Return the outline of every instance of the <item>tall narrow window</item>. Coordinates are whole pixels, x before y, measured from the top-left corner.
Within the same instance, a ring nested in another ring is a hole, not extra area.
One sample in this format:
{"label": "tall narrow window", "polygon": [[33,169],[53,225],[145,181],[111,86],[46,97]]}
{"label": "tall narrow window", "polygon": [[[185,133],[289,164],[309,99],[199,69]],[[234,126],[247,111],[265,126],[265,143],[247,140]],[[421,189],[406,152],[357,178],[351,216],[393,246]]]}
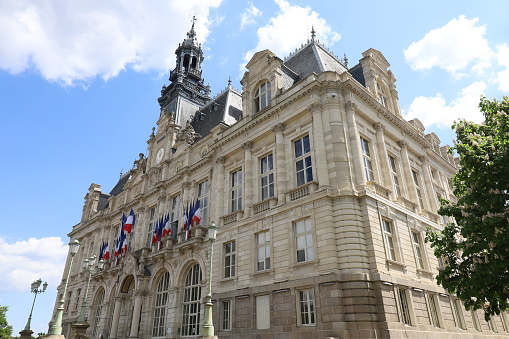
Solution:
{"label": "tall narrow window", "polygon": [[81,288],[78,288],[77,291],[77,296],[75,305],[74,310],[77,311],[79,306],[80,306],[79,304],[80,300]]}
{"label": "tall narrow window", "polygon": [[184,290],[184,296],[182,308],[183,312],[182,328],[181,333],[184,336],[190,336],[199,334],[201,295],[201,287],[200,282],[202,279],[202,275],[201,270],[198,264],[194,264],[186,275]]}
{"label": "tall narrow window", "polygon": [[313,180],[313,176],[312,163],[310,149],[310,143],[309,136],[304,136],[294,142],[295,158],[296,168],[297,182],[297,186],[304,185],[304,184]]}
{"label": "tall narrow window", "polygon": [[414,251],[416,259],[417,267],[420,269],[425,269],[423,257],[422,252],[422,245],[420,235],[416,232],[411,232]]}
{"label": "tall narrow window", "polygon": [[300,325],[316,325],[315,302],[314,293],[314,289],[308,289],[304,290],[301,290],[298,292],[299,300],[298,299],[299,305],[299,315]]}
{"label": "tall narrow window", "polygon": [[383,105],[383,106],[387,108],[387,98],[384,90],[382,86],[378,83],[377,82],[377,87],[379,99],[379,103]]}
{"label": "tall narrow window", "polygon": [[257,271],[261,271],[270,269],[271,265],[270,260],[270,231],[267,231],[256,234],[257,252]]}
{"label": "tall narrow window", "polygon": [[98,338],[100,334],[100,325],[104,301],[105,291],[104,289],[101,289],[96,299],[95,305],[95,309],[93,321],[93,337]]}
{"label": "tall narrow window", "polygon": [[386,220],[382,220],[383,232],[384,236],[384,240],[386,248],[386,254],[388,259],[391,260],[395,261],[396,259],[395,249],[394,244],[392,223],[391,222]]}
{"label": "tall narrow window", "polygon": [[437,295],[432,294],[428,294],[427,296],[431,321],[434,327],[440,328],[441,326],[440,314],[440,310],[438,304]]}
{"label": "tall narrow window", "polygon": [[169,295],[169,286],[170,276],[169,272],[165,272],[160,279],[157,287],[157,291],[155,296],[154,315],[152,331],[152,337],[164,337],[166,334],[166,314]]}
{"label": "tall narrow window", "polygon": [[235,240],[230,242],[224,244],[224,254],[225,252],[224,261],[224,277],[227,278],[235,276],[236,258],[236,244]]}
{"label": "tall narrow window", "polygon": [[296,241],[296,259],[298,263],[306,261],[314,260],[314,252],[313,237],[312,230],[311,219],[304,219],[294,223],[294,230]]}
{"label": "tall narrow window", "polygon": [[171,205],[170,219],[171,227],[171,232],[172,232],[171,236],[176,239],[177,236],[179,223],[181,206],[181,199],[180,195],[177,195],[172,198]]}
{"label": "tall narrow window", "polygon": [[424,206],[421,191],[418,178],[418,174],[416,171],[412,170],[412,174],[413,178],[417,193],[417,197],[419,201],[419,205],[421,209],[424,209]]}
{"label": "tall narrow window", "polygon": [[221,301],[221,330],[223,331],[227,331],[231,330],[231,310],[232,312],[231,304],[231,300],[225,300]]}
{"label": "tall narrow window", "polygon": [[463,308],[461,303],[459,299],[453,299],[452,302],[456,319],[457,326],[461,329],[466,329],[466,326],[462,308]]}
{"label": "tall narrow window", "polygon": [[475,310],[471,309],[471,315],[474,326],[475,329],[480,332],[481,330],[482,332],[481,326],[478,315],[477,310]]}
{"label": "tall narrow window", "polygon": [[273,156],[274,155],[270,154],[260,159],[261,171],[260,169],[261,177],[261,196],[262,200],[269,198],[274,196],[274,181],[273,160]]}
{"label": "tall narrow window", "polygon": [[400,189],[398,174],[396,165],[395,160],[395,158],[391,156],[389,156],[389,161],[392,178],[393,179],[394,191],[396,195],[397,196],[401,196],[401,187]]}
{"label": "tall narrow window", "polygon": [[265,108],[270,105],[271,101],[271,83],[269,82],[265,82],[256,90],[255,95],[255,112],[261,111]]}
{"label": "tall narrow window", "polygon": [[207,225],[208,223],[208,215],[209,187],[209,183],[208,181],[204,181],[198,184],[198,199],[200,204],[201,218],[201,222],[199,222],[203,225]]}
{"label": "tall narrow window", "polygon": [[404,324],[408,325],[412,325],[411,315],[409,305],[409,298],[408,293],[410,292],[406,289],[398,288],[398,293],[400,310],[401,314],[401,320]]}
{"label": "tall narrow window", "polygon": [[234,212],[238,210],[242,210],[242,169],[240,169],[230,174],[232,175],[231,176],[231,212]]}
{"label": "tall narrow window", "polygon": [[260,295],[256,297],[255,301],[256,305],[256,329],[266,329],[270,328],[270,312],[269,295]]}
{"label": "tall narrow window", "polygon": [[365,139],[361,137],[360,140],[361,140],[361,144],[363,156],[364,167],[367,181],[372,181],[375,179],[374,178],[371,159],[369,147],[369,142]]}
{"label": "tall narrow window", "polygon": [[65,309],[66,313],[69,312],[70,305],[71,301],[72,291],[69,291],[68,294],[67,299],[67,303]]}
{"label": "tall narrow window", "polygon": [[149,224],[147,238],[147,247],[149,247],[150,248],[152,243],[152,239],[154,228],[156,222],[157,216],[157,208],[155,207],[151,207],[149,211]]}

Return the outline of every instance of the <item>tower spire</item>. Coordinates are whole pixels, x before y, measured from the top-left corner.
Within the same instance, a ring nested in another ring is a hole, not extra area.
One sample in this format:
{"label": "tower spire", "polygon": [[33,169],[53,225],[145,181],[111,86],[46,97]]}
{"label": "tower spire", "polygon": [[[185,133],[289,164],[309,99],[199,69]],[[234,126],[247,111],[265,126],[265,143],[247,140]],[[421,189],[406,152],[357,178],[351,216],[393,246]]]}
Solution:
{"label": "tower spire", "polygon": [[311,36],[311,41],[314,42],[315,42],[315,33],[316,33],[313,26],[312,25]]}

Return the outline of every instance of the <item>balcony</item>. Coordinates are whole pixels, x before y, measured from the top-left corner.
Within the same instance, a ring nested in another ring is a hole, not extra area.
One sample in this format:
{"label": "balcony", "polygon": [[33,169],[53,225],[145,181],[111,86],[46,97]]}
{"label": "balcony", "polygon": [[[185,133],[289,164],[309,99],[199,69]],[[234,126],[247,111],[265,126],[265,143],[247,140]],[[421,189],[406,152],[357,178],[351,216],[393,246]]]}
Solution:
{"label": "balcony", "polygon": [[253,213],[256,214],[266,211],[272,208],[276,205],[277,201],[277,198],[273,197],[271,197],[260,202],[256,203],[252,206],[253,210]]}
{"label": "balcony", "polygon": [[389,199],[390,195],[392,191],[389,189],[373,181],[368,181],[367,184],[368,188],[375,192],[376,194],[388,199]]}
{"label": "balcony", "polygon": [[288,191],[287,193],[287,197],[289,197],[289,200],[292,201],[299,199],[308,195],[311,194],[317,190],[318,186],[318,182],[314,181],[310,181],[310,182],[300,186]]}
{"label": "balcony", "polygon": [[244,210],[239,210],[221,217],[222,223],[223,225],[227,225],[237,221],[241,219],[242,218],[244,214]]}

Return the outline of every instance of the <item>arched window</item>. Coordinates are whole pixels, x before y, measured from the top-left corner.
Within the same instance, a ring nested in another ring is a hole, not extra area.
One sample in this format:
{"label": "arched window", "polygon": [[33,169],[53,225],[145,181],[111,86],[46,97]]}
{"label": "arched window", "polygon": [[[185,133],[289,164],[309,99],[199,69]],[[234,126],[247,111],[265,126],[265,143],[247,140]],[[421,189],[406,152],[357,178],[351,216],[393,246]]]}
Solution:
{"label": "arched window", "polygon": [[93,336],[97,339],[100,335],[100,325],[103,307],[104,305],[104,301],[105,291],[102,287],[97,296],[95,300],[96,300],[94,304],[95,306],[95,310],[93,320]]}
{"label": "arched window", "polygon": [[271,101],[271,83],[267,81],[268,82],[264,82],[260,87],[259,86],[255,93],[255,112],[257,112],[264,109],[265,108],[270,105]]}
{"label": "arched window", "polygon": [[164,337],[166,333],[165,334],[166,324],[166,312],[169,295],[169,288],[170,276],[169,272],[165,272],[159,281],[155,297],[154,314],[153,324],[152,337]]}
{"label": "arched window", "polygon": [[202,279],[202,275],[201,270],[198,264],[196,264],[191,267],[186,276],[184,290],[183,310],[182,331],[182,336],[195,336],[199,334],[199,321],[201,298],[201,289],[200,282]]}

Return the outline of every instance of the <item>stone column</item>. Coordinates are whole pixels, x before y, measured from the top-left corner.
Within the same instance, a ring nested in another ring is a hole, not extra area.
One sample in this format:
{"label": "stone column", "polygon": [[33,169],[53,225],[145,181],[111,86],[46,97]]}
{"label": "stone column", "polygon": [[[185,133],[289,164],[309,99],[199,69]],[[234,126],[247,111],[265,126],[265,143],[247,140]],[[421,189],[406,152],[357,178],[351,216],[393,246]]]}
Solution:
{"label": "stone column", "polygon": [[397,143],[401,148],[401,155],[404,172],[405,181],[407,185],[409,194],[409,199],[415,203],[418,209],[420,208],[417,190],[413,179],[413,175],[408,154],[408,142],[403,140],[402,140]]}
{"label": "stone column", "polygon": [[319,182],[319,188],[330,188],[330,183],[327,166],[328,166],[327,155],[325,150],[324,131],[322,119],[322,111],[320,103],[314,103],[307,108],[312,112],[313,124],[313,138],[315,154],[315,167],[316,169],[315,180]]}
{"label": "stone column", "polygon": [[349,137],[351,146],[355,181],[356,185],[364,185],[367,181],[362,158],[362,150],[360,140],[360,136],[358,132],[355,117],[355,112],[357,105],[351,101],[347,101],[346,104],[346,108]]}
{"label": "stone column", "polygon": [[184,190],[182,199],[182,203],[184,207],[185,210],[189,204],[190,195],[191,185],[191,181],[185,180],[187,181],[184,181],[182,186]]}
{"label": "stone column", "polygon": [[276,151],[276,171],[277,189],[277,193],[278,205],[282,204],[286,202],[287,180],[285,157],[284,137],[283,132],[285,127],[281,122],[272,127],[272,129],[275,133]]}
{"label": "stone column", "polygon": [[434,213],[437,213],[438,206],[436,200],[435,193],[433,187],[432,180],[430,172],[429,159],[427,155],[420,157],[420,159],[422,163],[422,170],[424,175],[424,179],[426,188],[426,194],[428,198],[429,209]]}
{"label": "stone column", "polygon": [[391,173],[387,150],[384,136],[385,126],[381,123],[378,122],[373,125],[376,130],[376,137],[379,151],[380,155],[382,173],[382,177],[381,184],[392,191],[392,196],[396,199],[397,193],[394,189],[394,184],[393,179]]}
{"label": "stone column", "polygon": [[244,149],[245,154],[244,177],[244,186],[243,205],[243,209],[247,217],[251,215],[250,211],[253,203],[253,178],[252,174],[253,170],[252,155],[252,150],[253,144],[250,140],[242,144],[242,148]]}
{"label": "stone column", "polygon": [[117,338],[117,334],[120,316],[121,307],[122,303],[122,299],[120,297],[116,297],[115,300],[114,310],[113,314],[113,318],[109,338],[111,339],[115,339]]}
{"label": "stone column", "polygon": [[215,216],[219,226],[219,220],[224,214],[224,202],[226,198],[224,188],[225,178],[224,180],[225,170],[224,166],[226,159],[224,156],[221,156],[216,159],[217,167],[217,180],[216,199],[215,203],[216,207],[215,212]]}
{"label": "stone column", "polygon": [[135,295],[135,301],[134,306],[133,315],[131,323],[131,328],[129,338],[138,338],[139,322],[140,324],[141,309],[143,297],[138,291]]}
{"label": "stone column", "polygon": [[136,243],[135,245],[136,249],[140,249],[144,247],[145,247],[146,234],[148,233],[147,226],[148,228],[148,223],[145,222],[145,212],[146,208],[144,207],[139,207],[137,210],[138,213],[136,217],[136,221],[135,225],[136,231]]}

